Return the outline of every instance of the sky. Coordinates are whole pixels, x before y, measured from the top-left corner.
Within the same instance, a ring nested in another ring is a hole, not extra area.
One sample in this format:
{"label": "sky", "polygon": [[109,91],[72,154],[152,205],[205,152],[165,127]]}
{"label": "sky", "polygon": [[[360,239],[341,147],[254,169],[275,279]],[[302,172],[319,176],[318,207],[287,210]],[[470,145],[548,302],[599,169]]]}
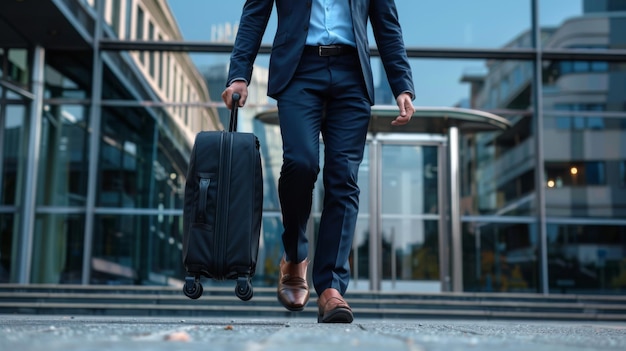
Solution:
{"label": "sky", "polygon": [[[406,46],[411,47],[434,47],[495,48],[502,47],[521,33],[530,28],[530,0],[395,0]],[[445,60],[411,60],[416,88],[416,105],[433,106],[451,106],[468,96],[469,87],[458,82],[465,71],[484,68],[484,60]],[[192,41],[211,41],[211,27],[227,23],[234,24],[238,23],[245,0],[168,0],[168,4],[174,15],[184,39]],[[558,26],[566,19],[582,14],[582,0],[540,0],[540,25],[545,26]],[[229,61],[227,55],[192,54],[192,59],[200,67]],[[274,13],[264,37],[264,44],[271,44],[276,28],[276,19]],[[267,66],[267,57],[260,56],[257,60],[258,65]],[[374,46],[374,40],[370,39],[370,44]]]}

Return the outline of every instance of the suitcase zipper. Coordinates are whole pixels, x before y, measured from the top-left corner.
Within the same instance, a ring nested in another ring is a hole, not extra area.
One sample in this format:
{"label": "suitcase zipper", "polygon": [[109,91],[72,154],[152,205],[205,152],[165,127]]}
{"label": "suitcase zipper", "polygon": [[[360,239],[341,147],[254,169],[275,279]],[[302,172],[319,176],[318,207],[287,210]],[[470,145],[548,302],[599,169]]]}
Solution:
{"label": "suitcase zipper", "polygon": [[230,183],[232,160],[232,149],[233,139],[231,134],[224,132],[221,137],[220,150],[220,180],[219,197],[220,201],[218,205],[218,221],[219,225],[216,229],[217,238],[217,244],[215,247],[217,251],[215,256],[217,259],[216,261],[217,271],[221,279],[226,279],[225,265],[226,255],[226,241],[228,230],[228,216],[230,188]]}

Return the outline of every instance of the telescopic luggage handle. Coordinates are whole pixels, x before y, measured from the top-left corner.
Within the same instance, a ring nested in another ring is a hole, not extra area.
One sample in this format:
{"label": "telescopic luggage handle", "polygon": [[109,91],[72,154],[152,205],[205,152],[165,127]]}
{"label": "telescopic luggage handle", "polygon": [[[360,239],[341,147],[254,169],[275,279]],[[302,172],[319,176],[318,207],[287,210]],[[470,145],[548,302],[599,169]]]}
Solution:
{"label": "telescopic luggage handle", "polygon": [[232,98],[232,107],[230,115],[229,132],[234,132],[237,130],[238,110],[238,106],[240,98],[240,94],[238,93],[233,93]]}

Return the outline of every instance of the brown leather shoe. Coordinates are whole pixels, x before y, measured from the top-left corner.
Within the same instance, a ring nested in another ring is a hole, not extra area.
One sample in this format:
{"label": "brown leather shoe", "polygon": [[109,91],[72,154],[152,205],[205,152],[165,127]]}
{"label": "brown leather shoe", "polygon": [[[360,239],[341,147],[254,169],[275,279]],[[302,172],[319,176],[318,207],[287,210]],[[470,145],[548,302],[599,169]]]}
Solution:
{"label": "brown leather shoe", "polygon": [[339,291],[333,288],[328,288],[322,292],[317,301],[318,307],[318,323],[351,323],[353,320],[353,316],[351,308],[343,298]]}
{"label": "brown leather shoe", "polygon": [[310,294],[308,285],[306,280],[307,268],[309,261],[306,259],[300,263],[296,264],[291,262],[287,262],[284,257],[283,257],[280,263],[280,273],[277,292],[279,302],[287,309],[291,311],[302,311],[308,302]]}

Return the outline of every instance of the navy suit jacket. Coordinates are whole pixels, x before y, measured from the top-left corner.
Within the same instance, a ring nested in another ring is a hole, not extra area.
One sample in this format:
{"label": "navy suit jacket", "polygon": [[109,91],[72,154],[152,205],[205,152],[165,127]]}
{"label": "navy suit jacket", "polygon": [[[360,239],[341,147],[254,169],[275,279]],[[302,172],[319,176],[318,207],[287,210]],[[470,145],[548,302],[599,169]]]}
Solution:
{"label": "navy suit jacket", "polygon": [[[306,41],[311,12],[311,0],[247,0],[244,6],[235,45],[231,56],[228,83],[237,78],[244,78],[250,83],[254,63],[272,10],[275,3],[278,17],[278,26],[273,43],[270,59],[268,90],[268,96],[275,98],[289,83],[299,63]],[[414,97],[414,90],[411,70],[406,53],[394,0],[350,0],[353,25],[359,59],[370,103],[374,104],[374,90],[367,30],[367,21],[370,20],[378,49],[393,93],[395,97],[408,90]]]}

